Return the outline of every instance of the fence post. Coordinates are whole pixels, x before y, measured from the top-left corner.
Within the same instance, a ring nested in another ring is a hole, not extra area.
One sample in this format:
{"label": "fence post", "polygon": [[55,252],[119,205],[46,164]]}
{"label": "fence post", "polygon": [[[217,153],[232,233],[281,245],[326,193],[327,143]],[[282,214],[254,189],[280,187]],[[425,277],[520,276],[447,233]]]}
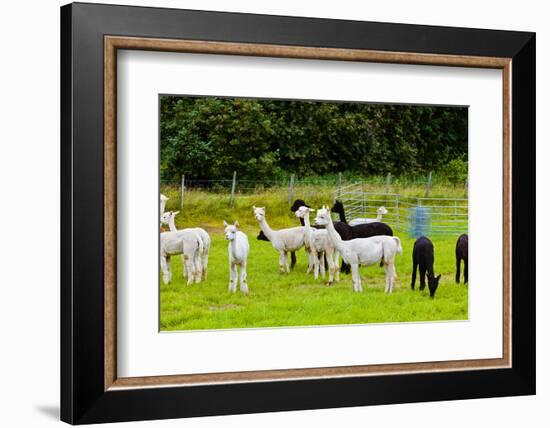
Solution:
{"label": "fence post", "polygon": [[395,194],[395,208],[396,212],[395,217],[395,227],[397,231],[399,227],[399,196],[396,192]]}
{"label": "fence post", "polygon": [[386,192],[385,201],[385,205],[388,205],[388,197],[389,189],[391,182],[391,174],[392,173],[388,172],[386,180],[386,189],[385,194]]}
{"label": "fence post", "polygon": [[294,184],[294,179],[295,175],[293,174],[291,174],[290,179],[289,191],[288,198],[288,203],[289,205],[292,203]]}
{"label": "fence post", "polygon": [[180,210],[183,209],[184,205],[184,200],[185,182],[185,175],[182,175],[181,180],[181,187],[180,206]]}
{"label": "fence post", "polygon": [[233,208],[234,204],[234,196],[236,184],[236,178],[237,174],[235,170],[233,173],[232,187],[231,190],[230,203],[230,207]]}
{"label": "fence post", "polygon": [[428,197],[429,195],[431,184],[432,175],[432,171],[430,171],[427,178],[427,185],[426,190],[425,197]]}
{"label": "fence post", "polygon": [[468,178],[466,178],[464,188],[464,197],[467,197],[468,193]]}

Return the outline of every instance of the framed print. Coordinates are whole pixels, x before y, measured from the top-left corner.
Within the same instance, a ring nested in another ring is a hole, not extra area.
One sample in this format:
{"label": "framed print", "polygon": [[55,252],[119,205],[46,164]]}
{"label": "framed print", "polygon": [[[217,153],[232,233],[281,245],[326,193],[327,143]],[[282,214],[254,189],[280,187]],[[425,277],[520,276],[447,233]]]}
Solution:
{"label": "framed print", "polygon": [[534,188],[535,124],[535,35],[531,33],[103,5],[73,4],[61,8],[62,193],[61,396],[62,420],[75,424],[535,394]]}

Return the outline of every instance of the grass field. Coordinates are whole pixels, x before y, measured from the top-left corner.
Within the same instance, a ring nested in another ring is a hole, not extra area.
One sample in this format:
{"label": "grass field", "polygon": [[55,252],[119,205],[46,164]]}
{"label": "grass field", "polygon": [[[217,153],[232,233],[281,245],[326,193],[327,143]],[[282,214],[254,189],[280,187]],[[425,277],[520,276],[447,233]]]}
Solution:
{"label": "grass field", "polygon": [[[163,331],[180,330],[269,327],[445,320],[463,320],[468,318],[468,286],[454,284],[454,249],[457,237],[433,238],[435,249],[435,272],[443,274],[435,299],[430,299],[427,287],[423,292],[410,290],[412,265],[411,256],[414,239],[396,233],[402,240],[403,254],[396,257],[397,283],[392,295],[384,294],[384,270],[378,266],[362,267],[361,271],[364,293],[352,293],[351,275],[341,275],[341,281],[328,288],[326,278],[315,281],[312,275],[306,275],[307,259],[304,249],[297,253],[298,263],[289,275],[278,273],[278,255],[269,242],[256,240],[259,228],[252,214],[251,205],[267,206],[266,218],[273,228],[296,226],[299,221],[292,215],[284,198],[284,190],[268,189],[236,198],[234,209],[228,206],[226,196],[203,191],[187,192],[184,210],[176,217],[178,228],[201,226],[208,230],[212,238],[207,282],[188,286],[182,276],[181,258],[172,257],[173,281],[165,286],[160,278],[160,327]],[[239,292],[231,294],[227,291],[229,275],[227,244],[223,235],[223,219],[230,221],[238,220],[249,239],[251,249],[248,261],[248,285],[251,292],[246,297]],[[332,202],[332,194],[321,187],[310,193],[306,202],[315,207]],[[177,209],[177,193],[164,188],[162,192],[171,197],[166,210]]]}

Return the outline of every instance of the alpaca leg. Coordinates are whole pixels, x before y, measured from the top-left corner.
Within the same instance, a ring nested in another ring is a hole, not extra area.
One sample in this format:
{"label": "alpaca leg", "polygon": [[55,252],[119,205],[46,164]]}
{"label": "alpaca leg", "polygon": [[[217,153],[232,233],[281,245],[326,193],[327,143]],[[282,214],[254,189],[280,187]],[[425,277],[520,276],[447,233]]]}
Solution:
{"label": "alpaca leg", "polygon": [[334,259],[334,255],[333,251],[329,250],[328,249],[325,253],[325,257],[328,264],[329,278],[328,285],[332,285],[334,282],[335,270]]}
{"label": "alpaca leg", "polygon": [[392,292],[396,274],[395,273],[395,269],[394,262],[395,261],[391,260],[389,261],[384,263],[384,267],[386,280],[386,286],[385,291],[386,293],[390,293]]}
{"label": "alpaca leg", "polygon": [[235,279],[234,276],[234,268],[232,260],[230,258],[229,263],[229,280],[228,291],[231,292],[232,292],[233,288],[233,283]]}
{"label": "alpaca leg", "polygon": [[415,288],[416,276],[417,272],[418,264],[413,261],[413,267],[411,285],[411,289],[414,290]]}
{"label": "alpaca leg", "polygon": [[456,270],[455,281],[458,285],[460,282],[460,274],[461,264],[461,260],[458,256],[456,259]]}
{"label": "alpaca leg", "polygon": [[202,279],[205,280],[207,279],[207,275],[208,259],[208,252],[205,252],[205,253],[202,258]]}
{"label": "alpaca leg", "polygon": [[202,278],[203,273],[202,270],[202,264],[201,253],[200,255],[198,251],[196,251],[194,256],[195,270],[195,281],[196,283],[200,283]]}
{"label": "alpaca leg", "polygon": [[185,254],[185,262],[187,270],[188,277],[187,278],[187,285],[189,285],[193,283],[195,274],[193,258],[189,254]]}
{"label": "alpaca leg", "polygon": [[293,269],[296,264],[296,256],[295,251],[292,251],[291,254],[291,269]]}
{"label": "alpaca leg", "polygon": [[279,254],[279,270],[281,274],[284,273],[285,273],[285,260],[284,251],[280,251]]}
{"label": "alpaca leg", "polygon": [[423,291],[425,287],[426,268],[421,266],[420,267],[419,271],[420,275],[420,291]]}
{"label": "alpaca leg", "polygon": [[247,282],[247,281],[246,260],[241,264],[240,279],[240,289],[243,294],[247,295],[249,290],[248,291]]}
{"label": "alpaca leg", "polygon": [[351,272],[352,276],[353,290],[356,292],[362,292],[361,281],[359,271],[359,266],[357,263],[353,263],[352,265],[351,263]]}
{"label": "alpaca leg", "polygon": [[290,266],[288,258],[288,254],[285,250],[284,255],[284,261],[285,271],[286,273],[290,273]]}
{"label": "alpaca leg", "polygon": [[338,251],[334,250],[334,256],[335,278],[334,278],[336,282],[340,281],[340,255]]}
{"label": "alpaca leg", "polygon": [[314,279],[317,280],[319,275],[320,264],[319,263],[319,259],[316,251],[312,251],[311,253],[313,261],[314,271]]}
{"label": "alpaca leg", "polygon": [[237,265],[234,263],[232,263],[231,266],[231,284],[230,289],[229,291],[233,293],[236,292],[238,278],[238,274]]}
{"label": "alpaca leg", "polygon": [[326,261],[324,252],[321,252],[320,255],[319,260],[320,266],[319,264],[321,276],[324,278],[326,274],[325,265]]}
{"label": "alpaca leg", "polygon": [[308,267],[306,273],[308,274],[314,271],[314,264],[312,252],[309,247],[305,247],[305,250],[307,254],[308,260]]}
{"label": "alpaca leg", "polygon": [[468,260],[466,257],[464,260],[464,283],[467,284],[468,282]]}
{"label": "alpaca leg", "polygon": [[163,256],[160,257],[160,262],[161,270],[163,274],[163,280],[164,284],[166,284],[170,283],[171,279],[171,273],[168,267],[167,258]]}

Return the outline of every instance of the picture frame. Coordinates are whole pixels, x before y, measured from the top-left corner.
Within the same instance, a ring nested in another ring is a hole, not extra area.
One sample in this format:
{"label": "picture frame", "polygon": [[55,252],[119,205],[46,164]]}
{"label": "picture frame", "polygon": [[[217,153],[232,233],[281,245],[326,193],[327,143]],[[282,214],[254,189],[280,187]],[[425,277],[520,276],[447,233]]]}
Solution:
{"label": "picture frame", "polygon": [[[533,33],[212,12],[74,3],[61,7],[61,390],[61,420],[76,424],[385,404],[535,394],[535,93],[535,37]],[[452,66],[501,69],[503,74],[503,304],[503,358],[494,360],[431,362],[390,365],[298,369],[229,373],[119,378],[116,371],[116,129],[116,52],[120,49],[384,63]]]}

